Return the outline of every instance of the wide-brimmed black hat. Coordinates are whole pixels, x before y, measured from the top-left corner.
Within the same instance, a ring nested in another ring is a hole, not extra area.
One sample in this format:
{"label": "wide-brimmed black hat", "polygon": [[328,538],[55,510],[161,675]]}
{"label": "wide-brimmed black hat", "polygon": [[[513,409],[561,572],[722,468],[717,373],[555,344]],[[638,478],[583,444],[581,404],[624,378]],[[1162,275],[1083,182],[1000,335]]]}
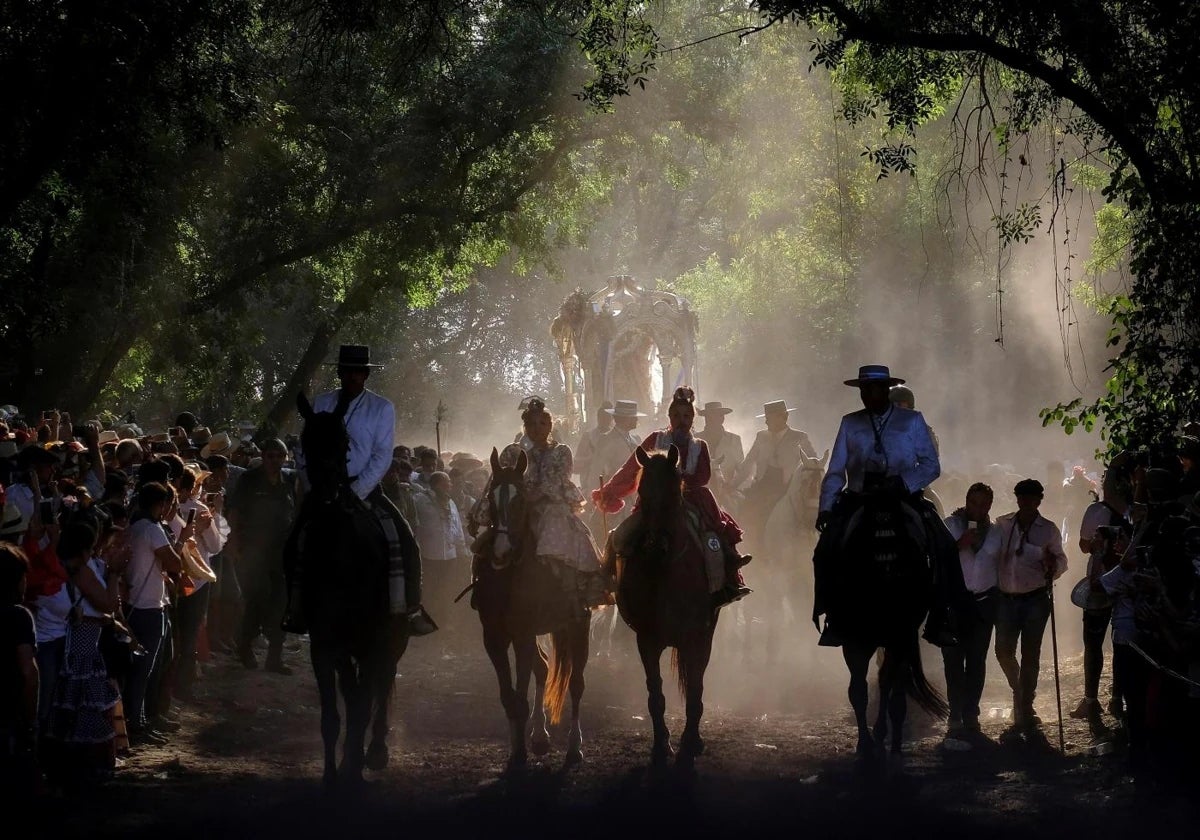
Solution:
{"label": "wide-brimmed black hat", "polygon": [[892,376],[888,367],[884,365],[862,365],[859,369],[857,378],[844,380],[844,385],[861,387],[873,383],[883,383],[889,386],[902,385],[906,383],[904,379]]}
{"label": "wide-brimmed black hat", "polygon": [[363,369],[382,368],[383,364],[375,364],[370,362],[370,350],[368,346],[362,345],[341,345],[338,358],[334,365],[339,368],[350,369]]}

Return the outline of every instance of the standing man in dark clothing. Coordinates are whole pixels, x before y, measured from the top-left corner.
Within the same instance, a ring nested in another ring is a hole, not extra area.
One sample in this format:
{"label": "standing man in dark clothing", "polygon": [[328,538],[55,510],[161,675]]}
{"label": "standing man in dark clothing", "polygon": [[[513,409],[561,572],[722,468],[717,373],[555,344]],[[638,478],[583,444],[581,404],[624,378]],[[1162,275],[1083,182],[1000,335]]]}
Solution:
{"label": "standing man in dark clothing", "polygon": [[237,641],[237,655],[246,668],[253,669],[259,667],[251,645],[261,632],[268,640],[267,670],[286,675],[292,671],[282,660],[284,633],[281,622],[286,602],[283,562],[284,547],[291,530],[296,507],[296,484],[294,472],[282,469],[288,455],[286,446],[281,440],[273,439],[262,444],[262,464],[244,473],[230,499],[228,512],[231,534],[224,553],[237,557],[238,577],[243,593],[244,608]]}

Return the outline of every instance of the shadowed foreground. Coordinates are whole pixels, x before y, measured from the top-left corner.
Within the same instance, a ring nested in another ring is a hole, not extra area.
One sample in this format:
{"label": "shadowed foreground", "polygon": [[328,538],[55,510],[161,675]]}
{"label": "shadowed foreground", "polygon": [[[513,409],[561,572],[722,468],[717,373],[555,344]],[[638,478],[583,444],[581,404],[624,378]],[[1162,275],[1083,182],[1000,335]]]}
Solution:
{"label": "shadowed foreground", "polygon": [[[502,775],[507,755],[506,727],[490,667],[469,634],[459,655],[435,636],[420,641],[402,663],[394,705],[393,764],[359,796],[330,799],[321,794],[317,695],[307,666],[290,678],[244,670],[230,660],[215,659],[171,744],[131,755],[114,782],[83,794],[82,803],[43,809],[60,830],[87,836],[273,836],[285,838],[356,834],[385,837],[420,829],[427,837],[506,836],[526,831],[563,831],[569,837],[638,836],[684,831],[693,836],[744,836],[747,830],[800,832],[816,836],[913,836],[924,831],[968,833],[973,837],[1119,836],[1153,821],[1156,829],[1182,828],[1189,816],[1184,798],[1159,791],[1138,791],[1123,777],[1113,756],[1088,756],[1085,724],[1068,720],[1068,756],[1062,759],[1049,744],[1009,746],[963,753],[940,749],[941,733],[917,720],[909,734],[909,757],[904,767],[859,768],[854,761],[855,732],[838,671],[766,691],[764,669],[747,666],[738,678],[728,665],[714,670],[706,717],[707,751],[690,775],[673,769],[652,775],[647,768],[651,740],[639,664],[633,655],[593,659],[583,717],[586,763],[562,772],[566,729],[553,732],[552,754],[519,775]],[[984,728],[996,740],[1007,726],[996,704],[1005,693],[993,681],[983,704],[999,712]],[[668,691],[668,716],[673,732],[681,731],[681,701]],[[1056,744],[1051,697],[1038,700],[1048,735]],[[778,696],[803,696],[805,701],[779,706]]]}

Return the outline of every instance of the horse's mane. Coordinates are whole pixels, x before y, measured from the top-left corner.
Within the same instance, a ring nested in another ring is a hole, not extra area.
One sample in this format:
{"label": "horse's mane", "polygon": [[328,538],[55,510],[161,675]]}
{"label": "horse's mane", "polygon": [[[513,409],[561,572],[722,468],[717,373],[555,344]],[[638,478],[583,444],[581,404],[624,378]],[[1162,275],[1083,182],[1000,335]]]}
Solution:
{"label": "horse's mane", "polygon": [[655,450],[648,452],[640,447],[636,451],[636,457],[642,468],[639,476],[637,489],[641,509],[648,520],[656,519],[663,514],[673,513],[680,506],[682,499],[683,482],[679,469],[679,450],[672,444],[667,451]]}

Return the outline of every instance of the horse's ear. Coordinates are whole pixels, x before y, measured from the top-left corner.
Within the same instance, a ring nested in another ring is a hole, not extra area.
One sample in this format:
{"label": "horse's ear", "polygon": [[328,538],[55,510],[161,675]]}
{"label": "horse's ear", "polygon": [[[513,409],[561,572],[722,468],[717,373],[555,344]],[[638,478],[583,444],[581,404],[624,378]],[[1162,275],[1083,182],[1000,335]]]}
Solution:
{"label": "horse's ear", "polygon": [[301,417],[307,421],[313,416],[314,412],[311,404],[302,390],[297,393],[296,402]]}
{"label": "horse's ear", "polygon": [[493,473],[498,473],[501,469],[498,454],[496,447],[493,447],[490,458],[490,462]]}
{"label": "horse's ear", "polygon": [[678,448],[675,444],[671,444],[668,450],[667,457],[668,463],[673,467],[678,466],[680,453]]}
{"label": "horse's ear", "polygon": [[342,420],[345,416],[352,398],[343,393],[339,393],[338,400],[333,414],[338,420]]}
{"label": "horse's ear", "polygon": [[528,459],[525,450],[522,448],[519,452],[516,465],[516,469],[519,475],[524,475],[525,472],[528,466]]}
{"label": "horse's ear", "polygon": [[638,446],[635,453],[635,456],[639,464],[643,467],[647,466],[649,462],[649,457],[645,451],[641,446]]}

